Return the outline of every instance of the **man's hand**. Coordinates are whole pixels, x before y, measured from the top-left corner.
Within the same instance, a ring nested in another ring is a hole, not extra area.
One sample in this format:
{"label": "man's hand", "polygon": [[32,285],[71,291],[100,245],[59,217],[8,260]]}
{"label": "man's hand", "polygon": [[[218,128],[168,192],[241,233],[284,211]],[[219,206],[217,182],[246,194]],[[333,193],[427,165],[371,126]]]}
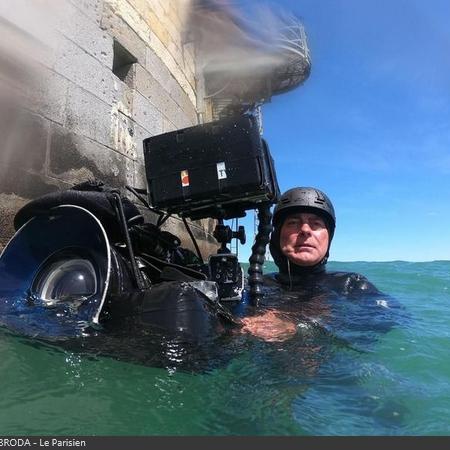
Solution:
{"label": "man's hand", "polygon": [[247,332],[268,342],[281,342],[290,338],[296,334],[297,328],[295,323],[285,318],[283,318],[281,314],[273,310],[269,310],[260,316],[245,317],[241,321],[243,325],[241,329],[242,332]]}

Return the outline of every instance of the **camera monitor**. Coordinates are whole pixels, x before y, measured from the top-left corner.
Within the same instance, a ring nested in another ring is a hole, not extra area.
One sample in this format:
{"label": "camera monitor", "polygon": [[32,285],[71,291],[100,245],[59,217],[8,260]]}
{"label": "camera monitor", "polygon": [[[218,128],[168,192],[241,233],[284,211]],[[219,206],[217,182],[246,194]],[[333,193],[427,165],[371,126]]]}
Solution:
{"label": "camera monitor", "polygon": [[256,117],[249,115],[235,117],[183,129],[148,138],[144,142],[144,154],[150,202],[153,207],[194,219],[208,218],[227,219],[245,216],[245,210],[255,209],[263,202],[275,202],[279,194],[273,161],[266,143],[261,137]]}

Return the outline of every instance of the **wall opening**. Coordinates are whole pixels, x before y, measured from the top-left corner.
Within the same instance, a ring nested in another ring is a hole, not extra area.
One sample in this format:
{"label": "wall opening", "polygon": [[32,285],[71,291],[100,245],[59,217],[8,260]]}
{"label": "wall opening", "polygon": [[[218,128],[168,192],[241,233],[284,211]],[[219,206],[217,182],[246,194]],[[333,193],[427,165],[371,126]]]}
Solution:
{"label": "wall opening", "polygon": [[133,71],[131,70],[133,66],[137,61],[137,58],[132,55],[125,47],[121,45],[118,41],[114,40],[113,49],[113,66],[112,70],[115,75],[121,80],[127,84],[132,88],[133,78]]}

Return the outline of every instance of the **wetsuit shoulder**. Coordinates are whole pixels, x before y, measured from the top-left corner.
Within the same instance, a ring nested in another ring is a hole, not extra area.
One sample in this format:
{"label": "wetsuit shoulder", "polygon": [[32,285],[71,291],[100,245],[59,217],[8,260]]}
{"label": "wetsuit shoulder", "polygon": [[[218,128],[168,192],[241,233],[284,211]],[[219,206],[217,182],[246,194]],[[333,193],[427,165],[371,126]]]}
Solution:
{"label": "wetsuit shoulder", "polygon": [[361,274],[350,272],[327,272],[326,276],[331,288],[333,288],[340,294],[351,296],[349,295],[372,294],[381,294],[381,291],[365,277]]}
{"label": "wetsuit shoulder", "polygon": [[[319,274],[306,277],[292,277],[293,286],[298,287],[319,287],[323,289],[329,289],[339,295],[350,297],[351,296],[357,297],[363,295],[381,295],[382,293],[367,278],[360,274],[352,272],[324,272]],[[284,287],[289,285],[288,281],[283,279],[288,277],[278,273],[264,274],[264,285],[268,287]]]}

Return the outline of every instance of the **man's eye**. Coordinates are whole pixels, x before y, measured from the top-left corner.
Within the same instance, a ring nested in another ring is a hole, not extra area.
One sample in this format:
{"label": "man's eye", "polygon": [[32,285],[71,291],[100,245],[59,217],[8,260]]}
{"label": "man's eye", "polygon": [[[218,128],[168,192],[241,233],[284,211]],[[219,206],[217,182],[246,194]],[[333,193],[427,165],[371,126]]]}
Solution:
{"label": "man's eye", "polygon": [[316,228],[324,228],[325,226],[325,225],[322,221],[318,220],[320,221],[315,221],[313,222],[313,226]]}

